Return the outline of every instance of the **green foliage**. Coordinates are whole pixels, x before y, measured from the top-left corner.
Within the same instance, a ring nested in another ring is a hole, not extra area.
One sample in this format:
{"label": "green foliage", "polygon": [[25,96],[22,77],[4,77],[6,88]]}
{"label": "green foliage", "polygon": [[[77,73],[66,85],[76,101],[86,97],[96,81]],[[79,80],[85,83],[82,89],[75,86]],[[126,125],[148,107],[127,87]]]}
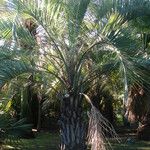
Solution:
{"label": "green foliage", "polygon": [[8,139],[8,141],[10,140],[14,141],[12,140],[20,139],[22,135],[28,132],[31,132],[31,127],[32,127],[31,125],[26,123],[26,119],[22,119],[18,121],[15,121],[17,120],[10,118],[12,117],[7,114],[1,114],[0,117],[0,141],[1,141],[5,142],[6,139],[6,143]]}
{"label": "green foliage", "polygon": [[17,60],[5,60],[7,61],[3,61],[3,63],[0,63],[1,70],[0,73],[0,78],[1,82],[0,83],[1,87],[8,81],[9,81],[14,78],[23,73],[25,73],[31,70],[30,69],[24,62],[21,62]]}
{"label": "green foliage", "polygon": [[[95,70],[101,69],[97,66],[98,67],[91,67],[86,70],[85,67],[89,60],[87,60],[89,53],[89,51],[93,53],[97,51],[103,56],[102,60],[100,56],[98,64],[102,65],[107,66],[107,60],[110,65],[109,59],[103,59],[109,55],[112,59],[111,63],[114,64],[120,63],[121,68],[121,72],[123,72],[124,76],[128,76],[127,70],[128,63],[132,63],[133,59],[127,59],[132,56],[133,57],[137,54],[140,47],[136,37],[136,31],[132,30],[129,25],[125,20],[124,16],[119,14],[117,11],[117,8],[120,12],[120,5],[126,7],[126,3],[116,1],[114,2],[110,0],[106,2],[102,1],[97,3],[88,0],[82,1],[52,1],[49,3],[43,2],[41,7],[36,7],[38,4],[31,2],[26,3],[22,1],[15,0],[13,6],[19,12],[21,17],[28,16],[32,17],[37,23],[43,26],[47,33],[48,43],[50,46],[51,51],[48,52],[49,55],[46,63],[44,63],[46,67],[46,71],[53,75],[64,85],[66,89],[71,88],[76,92],[82,88],[85,90],[86,82],[90,80],[92,82],[93,78],[95,78]],[[22,25],[15,23],[16,29],[16,33],[19,39],[23,39],[24,35]],[[86,21],[86,16],[90,16],[94,19],[89,20],[87,22],[94,25],[90,27],[85,26]],[[57,28],[60,21],[64,26],[64,28],[60,25],[59,29]],[[98,35],[91,34],[91,31],[97,33]],[[23,41],[27,41],[29,44],[30,38],[28,38],[28,42],[25,38]],[[84,38],[86,38],[89,33],[92,37],[88,36],[88,40]],[[41,11],[42,7],[48,11]],[[109,9],[111,8],[115,8],[115,11]],[[93,39],[97,42],[93,42],[92,38]],[[77,13],[74,12],[78,9]],[[47,19],[49,15],[50,19]],[[95,19],[99,19],[96,21],[95,23]],[[20,29],[17,27],[19,25]],[[58,16],[58,12],[60,13]],[[93,64],[95,65],[93,60]]]}

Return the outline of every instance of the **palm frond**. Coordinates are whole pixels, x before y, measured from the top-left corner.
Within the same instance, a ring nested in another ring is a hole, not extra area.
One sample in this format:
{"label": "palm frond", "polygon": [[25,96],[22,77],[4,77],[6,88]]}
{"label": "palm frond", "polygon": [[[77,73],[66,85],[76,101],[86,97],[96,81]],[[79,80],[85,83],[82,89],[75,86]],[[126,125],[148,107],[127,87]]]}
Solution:
{"label": "palm frond", "polygon": [[16,120],[15,119],[11,119],[9,115],[5,114],[2,115],[1,113],[0,118],[0,141],[6,142],[11,140],[12,142],[17,140],[21,138],[22,135],[30,131],[31,131],[32,124],[31,126],[31,124],[27,124],[26,121],[26,119],[24,118],[16,122]]}
{"label": "palm frond", "polygon": [[14,78],[15,78],[20,75],[24,73],[29,73],[29,72],[31,73],[32,71],[30,63],[26,62],[28,61],[22,60],[21,59],[21,58],[12,51],[11,50],[4,47],[3,46],[0,50],[0,69],[1,67],[0,72],[0,87],[1,87],[7,82]]}
{"label": "palm frond", "polygon": [[24,62],[23,62],[16,60],[8,60],[6,61],[2,61],[4,62],[0,63],[1,70],[0,71],[0,86],[2,87],[5,83],[18,76],[21,74],[29,72],[31,72],[31,68]]}

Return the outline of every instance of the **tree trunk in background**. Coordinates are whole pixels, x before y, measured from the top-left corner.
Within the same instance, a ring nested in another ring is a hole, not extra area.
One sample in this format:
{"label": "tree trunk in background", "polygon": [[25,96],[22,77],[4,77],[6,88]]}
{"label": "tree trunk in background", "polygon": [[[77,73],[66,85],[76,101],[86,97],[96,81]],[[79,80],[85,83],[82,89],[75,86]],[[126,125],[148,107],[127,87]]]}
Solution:
{"label": "tree trunk in background", "polygon": [[86,135],[86,128],[85,124],[83,120],[82,113],[82,104],[81,99],[76,99],[72,96],[63,98],[61,104],[61,116],[59,121],[61,133],[61,150],[86,150],[86,139],[85,141]]}
{"label": "tree trunk in background", "polygon": [[38,94],[37,93],[33,93],[32,98],[31,108],[32,116],[32,122],[31,123],[33,124],[33,128],[37,129],[35,128],[37,128],[39,113],[39,111],[40,107],[39,109],[40,106],[38,98]]}
{"label": "tree trunk in background", "polygon": [[113,123],[114,125],[114,115],[113,106],[113,102],[111,101],[113,101],[112,97],[108,97],[107,99],[106,97],[105,103],[104,112],[103,113],[104,117],[106,117],[112,125]]}
{"label": "tree trunk in background", "polygon": [[114,124],[114,115],[113,111],[114,113],[113,108],[113,97],[108,93],[104,94],[103,92],[101,96],[98,92],[98,94],[93,96],[92,99],[92,103],[103,115],[103,116],[107,118],[111,124]]}
{"label": "tree trunk in background", "polygon": [[141,123],[142,125],[139,126],[137,130],[137,135],[138,139],[143,140],[148,140],[149,142],[150,138],[150,114],[149,114],[147,115],[146,115]]}
{"label": "tree trunk in background", "polygon": [[37,130],[40,131],[41,127],[41,104],[42,96],[39,92],[37,95],[38,105],[38,114],[37,119],[38,117],[37,126]]}
{"label": "tree trunk in background", "polygon": [[31,112],[30,104],[31,102],[31,97],[30,86],[25,87],[22,91],[21,96],[21,109],[20,118],[26,118],[28,123],[30,123],[32,118],[30,117],[32,117]]}

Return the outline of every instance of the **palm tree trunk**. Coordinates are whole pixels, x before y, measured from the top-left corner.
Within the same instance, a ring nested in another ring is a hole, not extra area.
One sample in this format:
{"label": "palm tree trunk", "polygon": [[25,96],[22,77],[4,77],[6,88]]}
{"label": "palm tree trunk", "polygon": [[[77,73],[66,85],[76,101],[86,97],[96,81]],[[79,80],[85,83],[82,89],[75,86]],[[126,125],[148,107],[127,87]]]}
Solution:
{"label": "palm tree trunk", "polygon": [[39,91],[37,94],[38,107],[38,111],[37,115],[38,113],[37,120],[37,130],[40,131],[41,127],[41,112],[42,114],[41,107],[42,95]]}
{"label": "palm tree trunk", "polygon": [[139,140],[148,140],[149,142],[150,138],[150,114],[149,114],[145,115],[145,116],[142,121],[141,123],[143,124],[139,126],[137,130],[137,136]]}
{"label": "palm tree trunk", "polygon": [[59,121],[60,125],[61,137],[61,150],[86,150],[86,146],[85,142],[86,132],[85,124],[83,120],[83,117],[81,103],[81,99],[76,99],[72,96],[64,97],[61,103],[61,116]]}
{"label": "palm tree trunk", "polygon": [[41,127],[41,101],[42,100],[38,99],[38,114],[37,119],[38,117],[37,126],[37,131],[40,131]]}

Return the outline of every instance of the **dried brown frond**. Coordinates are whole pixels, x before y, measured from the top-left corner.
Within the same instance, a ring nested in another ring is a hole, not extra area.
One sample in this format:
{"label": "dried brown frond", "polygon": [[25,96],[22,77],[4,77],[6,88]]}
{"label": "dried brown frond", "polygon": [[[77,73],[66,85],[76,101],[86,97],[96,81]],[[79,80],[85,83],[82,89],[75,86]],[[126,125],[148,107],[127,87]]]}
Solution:
{"label": "dried brown frond", "polygon": [[88,115],[89,117],[88,135],[88,143],[91,147],[91,150],[108,150],[112,149],[111,145],[109,141],[108,137],[110,137],[114,139],[116,139],[116,141],[120,142],[118,137],[115,131],[115,130],[110,122],[104,117],[103,116],[100,112],[92,103],[89,97],[85,94],[83,94],[88,102],[91,104],[91,109]]}

